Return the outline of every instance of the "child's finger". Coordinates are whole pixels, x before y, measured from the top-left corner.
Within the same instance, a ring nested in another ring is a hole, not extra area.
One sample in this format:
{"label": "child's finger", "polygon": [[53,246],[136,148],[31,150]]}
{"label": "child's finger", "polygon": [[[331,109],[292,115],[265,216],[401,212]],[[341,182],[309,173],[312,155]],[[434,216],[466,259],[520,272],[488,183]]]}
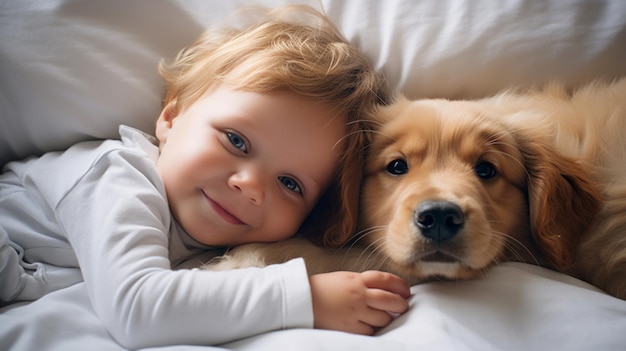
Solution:
{"label": "child's finger", "polygon": [[365,315],[361,316],[361,322],[367,324],[370,328],[377,327],[383,327],[388,325],[393,320],[393,316],[386,312],[381,310],[370,309]]}
{"label": "child's finger", "polygon": [[356,334],[365,335],[373,335],[375,331],[374,326],[375,328],[375,326],[371,324],[364,321],[358,321],[356,325],[352,326],[349,330],[343,330],[345,331]]}
{"label": "child's finger", "polygon": [[377,289],[369,289],[366,293],[366,303],[369,307],[377,310],[400,314],[405,312],[409,307],[408,301],[403,297],[399,295],[385,290]]}
{"label": "child's finger", "polygon": [[404,280],[397,276],[390,273],[378,271],[367,271],[362,273],[361,273],[364,282],[368,288],[380,289],[388,291],[399,295],[405,298],[411,297],[410,287]]}

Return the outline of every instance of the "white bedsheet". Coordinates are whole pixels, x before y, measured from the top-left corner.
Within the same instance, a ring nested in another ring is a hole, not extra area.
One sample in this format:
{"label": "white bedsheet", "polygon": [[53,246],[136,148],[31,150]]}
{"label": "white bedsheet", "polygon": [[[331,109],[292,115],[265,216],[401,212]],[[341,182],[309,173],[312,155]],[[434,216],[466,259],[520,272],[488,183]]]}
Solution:
{"label": "white bedsheet", "polygon": [[[517,263],[507,263],[497,267],[482,279],[464,282],[438,282],[413,286],[409,312],[400,316],[389,326],[372,337],[354,335],[340,332],[308,329],[296,329],[271,332],[215,347],[207,347],[179,345],[150,350],[206,350],[219,349],[242,350],[373,350],[521,350],[623,350],[626,345],[626,302],[612,297],[579,280],[534,266]],[[0,311],[0,350],[123,350],[108,334],[92,310],[82,283],[56,292],[30,304],[6,307]]]}
{"label": "white bedsheet", "polygon": [[[193,41],[205,27],[223,19],[234,9],[252,1],[168,0],[0,0],[0,166],[11,160],[66,147],[81,140],[116,136],[120,122],[152,133],[163,87],[156,72],[157,63]],[[352,42],[361,47],[388,77],[390,85],[410,97],[478,97],[510,86],[540,84],[555,78],[572,87],[595,78],[626,75],[626,1],[620,0],[318,0],[301,0],[321,6]],[[578,280],[533,266],[509,263],[497,267],[482,279],[456,283],[430,283],[414,287],[410,310],[373,338],[321,330],[288,330],[271,332],[221,346],[237,350],[565,350],[626,350],[626,302],[609,296]],[[82,283],[28,304],[14,305],[0,309],[0,350],[122,350],[119,345],[111,339],[93,312]],[[296,0],[259,0],[254,2],[272,6]],[[188,350],[194,347],[179,345],[159,350]]]}

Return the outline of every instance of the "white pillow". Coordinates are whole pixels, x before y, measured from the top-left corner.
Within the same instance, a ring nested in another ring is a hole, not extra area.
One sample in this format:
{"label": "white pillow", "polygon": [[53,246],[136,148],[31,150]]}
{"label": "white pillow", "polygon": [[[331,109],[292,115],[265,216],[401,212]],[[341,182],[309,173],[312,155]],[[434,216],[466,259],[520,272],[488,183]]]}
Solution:
{"label": "white pillow", "polygon": [[[117,125],[125,123],[151,133],[160,108],[162,85],[155,69],[160,58],[171,58],[178,50],[192,42],[206,26],[222,20],[236,8],[250,1],[124,1],[120,0],[102,1],[76,0],[39,1],[5,0],[0,3],[0,166],[8,161],[52,150],[63,149],[80,140],[117,137]],[[622,75],[626,73],[626,1],[598,1],[523,0],[502,2],[453,0],[322,0],[321,5],[349,39],[364,50],[379,69],[386,73],[391,84],[411,97],[470,97],[481,96],[512,85],[527,85],[560,78],[573,86],[600,76]],[[254,3],[275,5],[287,2],[278,0],[262,0]]]}

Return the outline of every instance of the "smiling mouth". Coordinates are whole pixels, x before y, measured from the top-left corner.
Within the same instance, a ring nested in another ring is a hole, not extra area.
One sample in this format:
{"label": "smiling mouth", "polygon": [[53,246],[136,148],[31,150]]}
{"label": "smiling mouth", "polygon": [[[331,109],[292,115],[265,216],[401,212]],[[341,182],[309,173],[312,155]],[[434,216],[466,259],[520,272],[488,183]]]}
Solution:
{"label": "smiling mouth", "polygon": [[207,200],[212,209],[221,217],[226,221],[229,223],[237,225],[244,225],[245,223],[239,219],[239,218],[232,214],[224,208],[219,204],[213,200],[203,191],[202,192],[204,196]]}

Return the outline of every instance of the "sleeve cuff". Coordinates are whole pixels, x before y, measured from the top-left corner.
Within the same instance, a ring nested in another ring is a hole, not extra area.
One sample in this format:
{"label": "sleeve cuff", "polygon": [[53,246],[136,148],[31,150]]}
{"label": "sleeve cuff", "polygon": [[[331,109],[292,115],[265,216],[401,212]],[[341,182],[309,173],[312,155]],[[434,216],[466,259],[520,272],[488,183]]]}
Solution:
{"label": "sleeve cuff", "polygon": [[284,322],[283,329],[290,328],[313,328],[314,321],[311,292],[309,281],[304,259],[300,258],[296,258],[284,264],[279,265],[283,271],[283,294],[284,298],[283,303]]}

